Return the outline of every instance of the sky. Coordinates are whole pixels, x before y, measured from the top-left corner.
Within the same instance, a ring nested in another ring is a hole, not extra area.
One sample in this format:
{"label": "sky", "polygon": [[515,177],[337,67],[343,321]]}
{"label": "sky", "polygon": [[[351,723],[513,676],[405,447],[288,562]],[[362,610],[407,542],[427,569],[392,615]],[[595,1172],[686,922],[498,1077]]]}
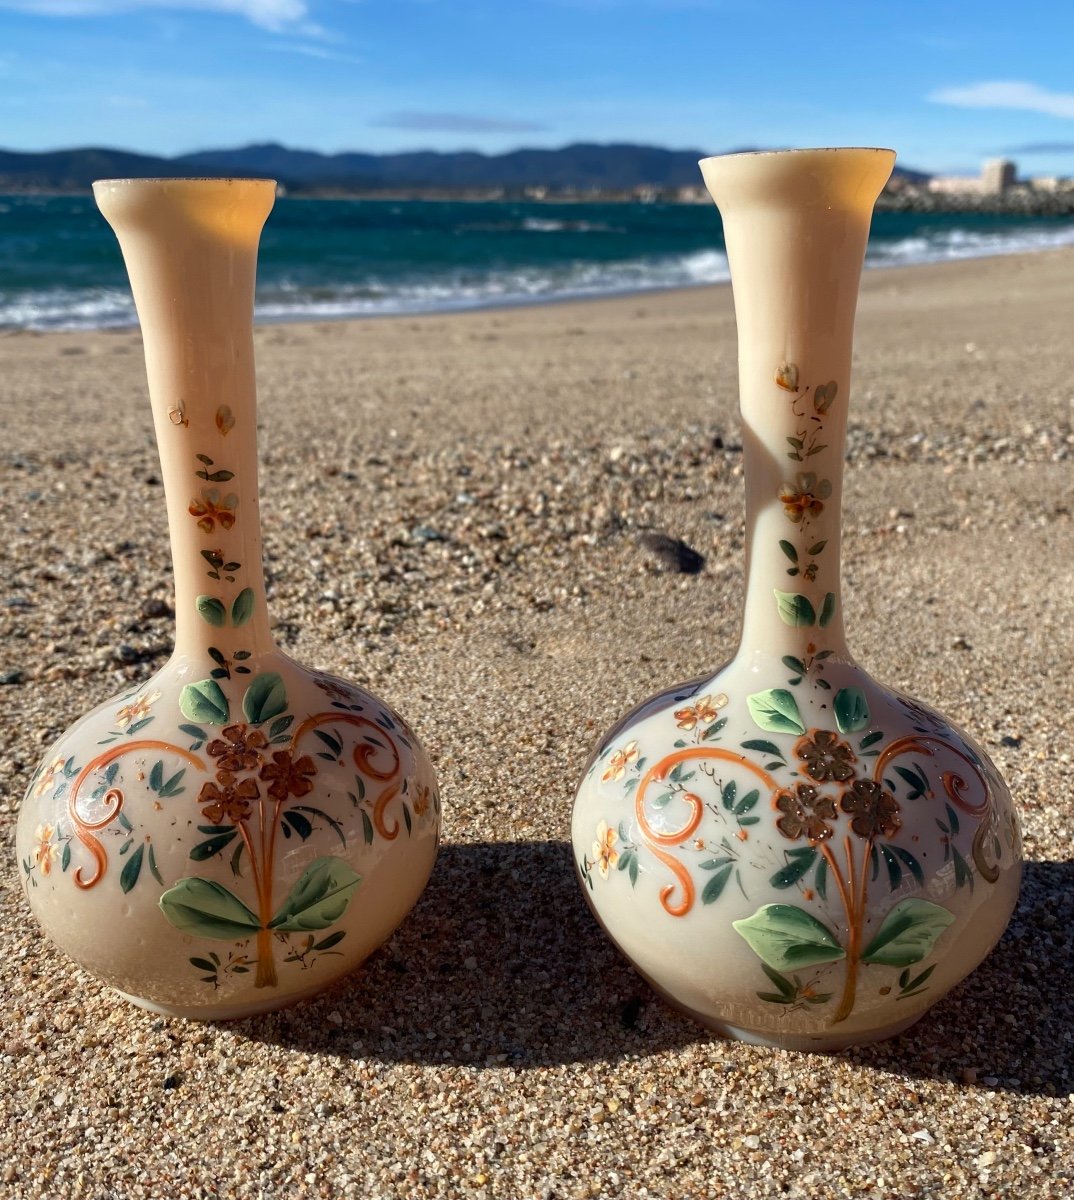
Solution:
{"label": "sky", "polygon": [[760,0],[0,0],[0,149],[41,150],[97,145],[165,155],[269,141],[323,152],[475,149],[493,154],[523,146],[555,147],[577,141],[644,143],[715,153],[736,148],[851,144],[894,146],[903,166],[943,173],[976,173],[984,157],[1014,157],[1023,174],[1074,174],[1074,4],[1070,0],[1007,2]]}

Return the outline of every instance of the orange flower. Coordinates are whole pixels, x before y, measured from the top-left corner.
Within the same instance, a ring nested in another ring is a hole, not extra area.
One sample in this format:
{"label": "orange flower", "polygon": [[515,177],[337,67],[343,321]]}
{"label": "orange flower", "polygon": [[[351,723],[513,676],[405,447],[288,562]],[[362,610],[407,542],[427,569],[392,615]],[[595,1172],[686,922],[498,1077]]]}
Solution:
{"label": "orange flower", "polygon": [[602,878],[607,879],[610,869],[616,867],[620,856],[614,847],[618,835],[614,829],[609,828],[606,821],[601,821],[596,830],[596,839],[593,844],[591,852],[594,862]]}
{"label": "orange flower", "polygon": [[679,728],[688,731],[693,730],[698,724],[709,725],[717,718],[719,712],[728,702],[727,695],[722,693],[715,696],[706,695],[696,700],[692,706],[685,707],[674,712],[674,717]]}
{"label": "orange flower", "polygon": [[235,493],[229,493],[221,498],[219,488],[202,489],[201,498],[192,500],[188,510],[191,515],[199,518],[198,525],[205,533],[212,532],[217,523],[223,531],[230,530],[236,522],[235,510],[239,499]]}
{"label": "orange flower", "polygon": [[217,777],[222,787],[210,781],[204,784],[198,798],[198,803],[206,806],[203,811],[204,817],[214,825],[220,825],[226,821],[236,824],[246,819],[250,813],[250,802],[259,800],[259,788],[256,781],[248,779],[236,784],[234,775],[229,772],[219,772]]}
{"label": "orange flower", "polygon": [[279,801],[285,801],[289,796],[300,797],[307,795],[313,788],[312,778],[316,773],[316,767],[311,757],[306,755],[294,760],[288,751],[273,752],[273,763],[264,765],[260,772],[260,779],[271,782],[267,794]]}
{"label": "orange flower", "polygon": [[632,740],[621,749],[614,752],[611,756],[608,767],[602,776],[602,782],[614,782],[623,778],[628,767],[639,759],[639,752],[636,740]]}
{"label": "orange flower", "polygon": [[53,863],[60,854],[60,845],[54,841],[57,830],[52,824],[44,824],[37,827],[34,834],[36,845],[34,851],[34,863],[40,868],[42,875],[46,876],[50,873]]}
{"label": "orange flower", "polygon": [[824,509],[823,501],[830,497],[832,488],[829,480],[818,480],[816,473],[799,473],[794,481],[782,484],[779,491],[779,498],[784,506],[785,512],[791,521],[799,523],[806,517],[817,517]]}
{"label": "orange flower", "polygon": [[256,769],[262,761],[260,750],[267,745],[267,738],[258,730],[248,730],[244,724],[235,724],[222,729],[222,738],[210,741],[206,748],[208,754],[218,760],[216,769],[227,772],[251,771]]}

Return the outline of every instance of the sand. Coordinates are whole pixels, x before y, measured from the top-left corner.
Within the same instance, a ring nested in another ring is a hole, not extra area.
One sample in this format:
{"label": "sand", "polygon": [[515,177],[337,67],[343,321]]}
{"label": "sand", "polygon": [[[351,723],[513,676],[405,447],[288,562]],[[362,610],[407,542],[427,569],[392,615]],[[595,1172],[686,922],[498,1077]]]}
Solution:
{"label": "sand", "polygon": [[[257,332],[266,555],[279,640],[298,659],[366,682],[413,720],[440,769],[446,841],[431,884],[413,915],[361,973],[313,1001],[279,1014],[218,1027],[165,1020],[128,1006],[57,954],[31,924],[10,849],[20,794],[48,742],[86,708],[158,667],[171,648],[170,573],[163,502],[136,332],[0,337],[0,722],[0,815],[8,857],[0,882],[0,1195],[63,1197],[963,1197],[1064,1197],[1074,1193],[1074,802],[1072,798],[1074,527],[1072,520],[1074,251],[869,273],[864,284],[856,345],[845,506],[845,607],[851,644],[874,675],[931,702],[974,733],[1006,774],[1023,811],[1027,864],[1023,896],[1006,938],[972,977],[898,1040],[831,1058],[750,1048],[709,1036],[655,997],[605,939],[583,904],[566,842],[573,785],[595,739],[622,711],[660,686],[718,665],[735,647],[742,580],[743,510],[732,303],[728,288],[464,315],[266,327]],[[645,530],[679,536],[707,557],[700,575],[672,573],[638,543]]]}

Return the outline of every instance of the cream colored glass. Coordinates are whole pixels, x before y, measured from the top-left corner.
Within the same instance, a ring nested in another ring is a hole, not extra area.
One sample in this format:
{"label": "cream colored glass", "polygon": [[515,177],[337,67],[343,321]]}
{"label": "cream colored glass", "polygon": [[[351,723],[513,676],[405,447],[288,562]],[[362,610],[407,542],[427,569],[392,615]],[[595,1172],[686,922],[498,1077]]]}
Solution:
{"label": "cream colored glass", "polygon": [[86,714],[53,745],[30,783],[16,834],[19,872],[31,908],[49,936],[81,965],[140,1005],[171,1014],[201,1018],[237,1017],[281,1006],[317,991],[353,968],[389,936],[417,900],[433,867],[441,823],[432,765],[406,722],[381,701],[351,683],[295,664],[273,642],[264,594],[258,502],[252,314],[257,245],[276,193],[273,182],[258,180],[115,180],[94,184],[97,203],[119,238],[142,326],[149,386],[168,507],[176,590],[175,654],[155,676]]}
{"label": "cream colored glass", "polygon": [[1021,868],[1020,834],[1009,793],[988,757],[968,736],[924,704],[879,685],[854,660],[845,642],[839,568],[841,495],[854,314],[872,207],[892,168],[894,153],[876,149],[827,149],[723,156],[702,161],[702,173],[722,213],[739,331],[739,368],[747,498],[747,585],[740,646],[722,669],[654,696],[621,721],[598,747],[577,792],[571,830],[585,898],[626,957],[670,1000],[713,1029],[745,1040],[793,1048],[829,1050],[893,1035],[911,1024],[980,962],[1005,929],[1017,897]]}

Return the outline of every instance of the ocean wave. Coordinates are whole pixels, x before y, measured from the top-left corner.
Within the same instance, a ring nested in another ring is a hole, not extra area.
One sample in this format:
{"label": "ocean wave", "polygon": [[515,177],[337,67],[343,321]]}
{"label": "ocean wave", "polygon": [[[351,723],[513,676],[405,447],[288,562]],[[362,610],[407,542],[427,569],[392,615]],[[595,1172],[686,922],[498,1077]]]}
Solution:
{"label": "ocean wave", "polygon": [[866,266],[906,265],[1031,252],[1074,245],[1074,223],[1044,228],[1024,226],[996,231],[971,230],[955,228],[886,241],[870,242],[866,258]]}
{"label": "ocean wave", "polygon": [[[520,305],[566,299],[616,295],[726,282],[729,278],[726,255],[720,249],[701,249],[679,254],[654,254],[627,259],[547,259],[527,264],[456,267],[435,266],[424,272],[412,265],[395,275],[390,269],[356,278],[357,270],[348,264],[352,277],[344,282],[316,275],[335,268],[330,259],[312,261],[290,271],[269,261],[261,264],[255,317],[266,322],[392,315]],[[1033,251],[1074,245],[1074,222],[1044,222],[989,229],[903,225],[900,236],[876,236],[870,242],[865,265],[879,267],[943,261]],[[78,330],[136,326],[136,313],[127,287],[69,285],[0,290],[0,330]],[[557,217],[525,216],[532,232],[544,234],[585,223]]]}
{"label": "ocean wave", "polygon": [[[720,251],[702,251],[682,256],[601,263],[578,262],[395,281],[375,276],[356,284],[309,285],[297,280],[263,280],[258,289],[254,316],[261,321],[288,321],[448,311],[658,290],[726,281],[729,277],[726,256]],[[129,292],[99,288],[90,293],[60,288],[10,296],[0,292],[0,328],[43,330],[77,330],[127,327],[137,323]]]}

